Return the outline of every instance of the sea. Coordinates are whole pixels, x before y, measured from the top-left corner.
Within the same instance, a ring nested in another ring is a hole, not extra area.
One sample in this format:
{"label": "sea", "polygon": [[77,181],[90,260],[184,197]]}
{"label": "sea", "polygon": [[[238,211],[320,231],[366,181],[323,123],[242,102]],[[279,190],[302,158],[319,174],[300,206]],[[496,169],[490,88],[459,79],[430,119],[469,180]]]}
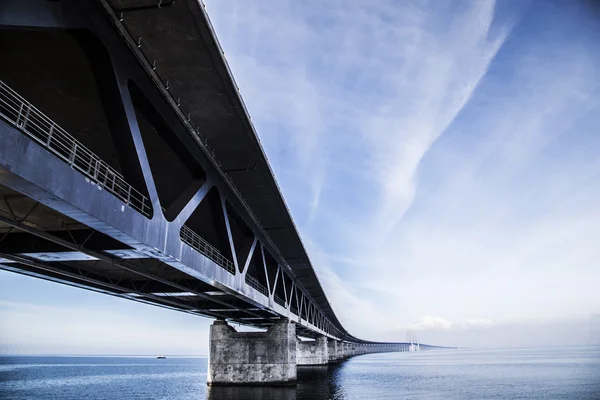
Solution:
{"label": "sea", "polygon": [[494,349],[467,349],[375,354],[356,356],[337,364],[321,367],[298,367],[298,385],[294,387],[210,387],[206,386],[207,358],[167,356],[165,360],[147,356],[128,357],[68,356],[0,356],[0,399],[26,399],[46,400],[67,399],[161,399],[185,400],[218,399],[244,400],[265,399],[309,400],[330,399],[339,400],[362,399],[529,399],[569,399],[600,400],[600,346],[572,346],[564,347]]}

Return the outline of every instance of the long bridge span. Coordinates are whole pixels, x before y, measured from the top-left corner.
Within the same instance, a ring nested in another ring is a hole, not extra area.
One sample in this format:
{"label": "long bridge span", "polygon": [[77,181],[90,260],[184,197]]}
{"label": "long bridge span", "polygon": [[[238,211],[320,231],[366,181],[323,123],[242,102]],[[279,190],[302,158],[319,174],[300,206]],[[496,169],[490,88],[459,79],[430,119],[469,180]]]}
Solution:
{"label": "long bridge span", "polygon": [[[316,275],[279,188],[202,3],[196,0],[69,0],[0,0],[0,268],[19,273],[218,320],[211,327],[208,384],[287,383],[296,381],[296,365],[326,364],[354,354],[414,349],[411,343],[382,343],[360,339],[350,334],[338,320]],[[236,332],[227,322],[268,329],[264,332]],[[420,344],[422,350],[436,347]],[[315,340],[297,341],[298,336]]]}

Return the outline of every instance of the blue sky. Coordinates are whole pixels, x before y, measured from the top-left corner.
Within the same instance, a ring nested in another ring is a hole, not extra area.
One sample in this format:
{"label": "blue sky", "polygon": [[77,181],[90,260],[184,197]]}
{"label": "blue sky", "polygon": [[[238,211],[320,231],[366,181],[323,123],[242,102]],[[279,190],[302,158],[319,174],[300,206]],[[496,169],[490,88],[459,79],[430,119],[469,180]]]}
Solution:
{"label": "blue sky", "polygon": [[[403,1],[206,1],[206,6],[252,119],[318,274],[339,317],[352,333],[373,340],[405,340],[407,329],[418,332],[423,341],[454,345],[500,345],[585,343],[593,339],[591,327],[600,312],[600,201],[600,8],[584,1],[461,2]],[[33,346],[51,336],[54,348],[65,348],[65,326],[79,328],[78,346],[84,351],[101,337],[93,352],[124,352],[134,343],[137,352],[205,353],[207,326],[211,321],[3,273],[0,282],[1,339],[7,345]]]}

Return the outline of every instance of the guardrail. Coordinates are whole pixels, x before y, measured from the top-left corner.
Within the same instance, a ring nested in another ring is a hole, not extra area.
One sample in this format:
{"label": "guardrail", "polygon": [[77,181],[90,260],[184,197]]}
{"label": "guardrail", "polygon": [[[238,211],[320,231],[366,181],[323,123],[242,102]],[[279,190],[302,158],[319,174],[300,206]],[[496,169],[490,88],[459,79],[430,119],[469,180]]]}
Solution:
{"label": "guardrail", "polygon": [[95,154],[7,85],[0,79],[0,115],[27,136],[107,191],[109,192],[146,217],[150,217],[152,213],[151,200],[126,182],[121,174],[102,160]]}
{"label": "guardrail", "polygon": [[247,274],[245,277],[245,281],[248,285],[252,287],[267,297],[269,296],[268,293],[267,288],[261,284],[258,280],[251,276]]}
{"label": "guardrail", "polygon": [[183,225],[180,232],[180,237],[182,241],[207,257],[232,274],[235,275],[235,267],[232,261],[223,256],[219,251],[199,235],[186,225]]}

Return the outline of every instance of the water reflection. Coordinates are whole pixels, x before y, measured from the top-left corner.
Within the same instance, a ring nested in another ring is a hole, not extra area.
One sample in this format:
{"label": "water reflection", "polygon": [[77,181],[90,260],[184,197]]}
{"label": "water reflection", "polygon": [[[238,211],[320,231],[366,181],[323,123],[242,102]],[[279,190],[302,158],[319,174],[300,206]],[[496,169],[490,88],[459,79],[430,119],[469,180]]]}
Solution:
{"label": "water reflection", "polygon": [[280,399],[287,400],[296,400],[297,398],[296,387],[250,387],[236,386],[232,387],[222,386],[209,386],[207,393],[207,400],[214,400],[276,400]]}
{"label": "water reflection", "polygon": [[226,387],[214,386],[208,387],[207,396],[207,400],[264,400],[278,399],[289,400],[324,400],[328,399],[341,400],[345,398],[344,392],[339,383],[339,378],[340,372],[344,365],[344,362],[336,364],[331,364],[327,366],[306,366],[298,367],[297,373],[298,381],[297,386],[285,387]]}
{"label": "water reflection", "polygon": [[332,383],[339,381],[331,378],[340,368],[340,364],[332,364],[327,366],[311,367],[300,367],[297,369],[298,383],[297,387],[298,399],[328,399],[332,397],[330,395]]}

